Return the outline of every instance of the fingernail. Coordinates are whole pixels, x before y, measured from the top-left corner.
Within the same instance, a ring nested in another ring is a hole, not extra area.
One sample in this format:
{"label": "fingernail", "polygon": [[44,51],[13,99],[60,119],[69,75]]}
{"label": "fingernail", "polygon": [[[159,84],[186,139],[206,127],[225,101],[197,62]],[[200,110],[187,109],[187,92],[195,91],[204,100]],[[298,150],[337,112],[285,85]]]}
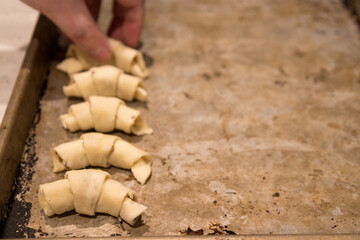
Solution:
{"label": "fingernail", "polygon": [[102,46],[98,48],[93,50],[92,52],[92,56],[98,60],[101,61],[106,61],[110,59],[112,55],[112,53],[109,48]]}

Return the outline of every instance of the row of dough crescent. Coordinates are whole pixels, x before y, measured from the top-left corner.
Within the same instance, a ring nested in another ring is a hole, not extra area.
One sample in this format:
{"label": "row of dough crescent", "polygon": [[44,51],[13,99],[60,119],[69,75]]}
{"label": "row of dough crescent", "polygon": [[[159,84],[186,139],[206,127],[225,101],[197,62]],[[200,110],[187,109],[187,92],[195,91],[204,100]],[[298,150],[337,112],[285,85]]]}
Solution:
{"label": "row of dough crescent", "polygon": [[[143,85],[142,78],[149,76],[146,68],[142,54],[138,51],[123,45],[119,40],[109,39],[114,56],[106,64],[96,61],[73,44],[69,47],[64,61],[57,65],[57,69],[65,72],[70,75],[71,80],[68,86],[64,86],[63,90],[66,96],[82,97],[87,101],[69,106],[69,113],[59,116],[64,127],[72,132],[80,130],[85,131],[93,129],[99,132],[111,132],[116,129],[137,135],[151,134],[153,130],[145,123],[141,115],[140,111],[127,107],[124,102],[116,97],[129,101],[135,100],[146,101],[147,93]],[[116,181],[111,179],[110,175],[104,171],[91,169],[72,170],[65,173],[65,179],[40,185],[38,197],[40,205],[48,216],[59,214],[75,209],[78,213],[93,216],[95,212],[106,213],[122,219],[131,225],[135,223],[138,217],[145,211],[146,207],[136,202],[135,192]],[[115,136],[98,133],[86,133],[78,140],[61,144],[51,150],[55,172],[66,170],[84,168],[88,166],[109,167],[110,165],[131,170],[136,178],[141,184],[145,183],[151,174],[151,159],[150,155]],[[133,74],[137,77],[125,74],[124,72]],[[81,73],[76,73],[84,70],[89,70]]]}

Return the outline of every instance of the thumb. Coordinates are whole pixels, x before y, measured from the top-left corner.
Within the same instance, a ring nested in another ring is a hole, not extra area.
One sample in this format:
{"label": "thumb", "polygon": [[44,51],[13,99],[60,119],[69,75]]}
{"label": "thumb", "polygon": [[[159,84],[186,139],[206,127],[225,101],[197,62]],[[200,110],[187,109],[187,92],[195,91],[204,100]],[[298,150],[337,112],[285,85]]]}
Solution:
{"label": "thumb", "polygon": [[97,60],[102,61],[110,60],[112,54],[108,40],[104,32],[100,30],[87,7],[87,6],[84,0],[79,0],[75,1],[71,0],[54,0],[50,1],[36,0],[21,0],[25,3],[38,10],[45,15],[57,25],[61,31],[77,45],[81,49]]}

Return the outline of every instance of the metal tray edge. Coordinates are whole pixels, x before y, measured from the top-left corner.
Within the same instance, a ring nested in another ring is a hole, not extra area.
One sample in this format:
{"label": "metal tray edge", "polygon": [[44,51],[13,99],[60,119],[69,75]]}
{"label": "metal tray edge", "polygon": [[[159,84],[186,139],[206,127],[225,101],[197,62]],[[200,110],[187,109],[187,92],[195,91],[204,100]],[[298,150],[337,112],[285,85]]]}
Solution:
{"label": "metal tray edge", "polygon": [[52,45],[58,34],[57,28],[45,17],[40,15],[35,29],[28,47],[13,89],[0,129],[0,182],[2,183],[0,186],[0,221],[3,221],[6,217],[7,208],[13,187],[17,169],[21,159],[28,132],[32,125],[38,106],[38,104],[48,72],[49,61],[54,52],[55,47]]}

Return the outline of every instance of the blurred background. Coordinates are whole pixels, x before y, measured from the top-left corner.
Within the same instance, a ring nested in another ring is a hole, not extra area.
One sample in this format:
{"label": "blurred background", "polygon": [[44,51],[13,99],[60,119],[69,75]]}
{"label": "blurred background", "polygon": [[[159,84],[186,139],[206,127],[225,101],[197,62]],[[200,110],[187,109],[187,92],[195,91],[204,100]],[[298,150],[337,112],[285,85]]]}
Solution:
{"label": "blurred background", "polygon": [[19,1],[0,0],[0,6],[1,4],[0,13],[1,18],[0,25],[0,99],[0,122],[1,122],[9,99],[20,67],[34,28],[38,15],[38,13]]}

